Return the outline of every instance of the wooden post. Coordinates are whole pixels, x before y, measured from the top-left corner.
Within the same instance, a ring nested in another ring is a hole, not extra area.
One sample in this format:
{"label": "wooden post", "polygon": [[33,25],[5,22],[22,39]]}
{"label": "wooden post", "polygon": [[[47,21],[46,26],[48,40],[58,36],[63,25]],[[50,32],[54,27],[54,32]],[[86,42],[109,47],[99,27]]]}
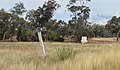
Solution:
{"label": "wooden post", "polygon": [[[46,57],[45,50],[42,38],[42,34],[41,31],[43,30],[38,30],[38,35],[39,39],[40,47],[42,51],[42,55],[43,61]],[[38,29],[39,29],[39,28],[38,27]]]}

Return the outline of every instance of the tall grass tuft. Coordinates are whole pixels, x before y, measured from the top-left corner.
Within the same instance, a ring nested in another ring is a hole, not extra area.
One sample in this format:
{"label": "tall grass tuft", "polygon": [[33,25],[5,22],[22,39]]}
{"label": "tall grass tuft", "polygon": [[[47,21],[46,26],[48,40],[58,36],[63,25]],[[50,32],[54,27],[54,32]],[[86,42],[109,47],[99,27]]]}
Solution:
{"label": "tall grass tuft", "polygon": [[63,61],[70,58],[74,58],[77,52],[74,50],[72,49],[74,48],[66,47],[60,47],[62,48],[58,48],[56,51],[56,56],[58,60]]}

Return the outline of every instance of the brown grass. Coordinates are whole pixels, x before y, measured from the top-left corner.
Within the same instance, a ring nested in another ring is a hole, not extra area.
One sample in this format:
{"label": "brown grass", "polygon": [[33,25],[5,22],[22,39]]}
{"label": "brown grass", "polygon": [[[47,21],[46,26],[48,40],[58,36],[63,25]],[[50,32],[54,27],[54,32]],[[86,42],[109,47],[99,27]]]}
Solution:
{"label": "brown grass", "polygon": [[[26,43],[20,42],[0,42],[0,70],[120,70],[120,45],[118,44],[87,44],[84,46],[83,44],[69,43],[45,43],[46,54],[47,56],[45,61],[43,61],[41,57],[41,53],[40,49],[39,44],[38,42],[24,42]],[[72,47],[75,51],[76,49],[77,53],[74,59],[68,59],[64,61],[60,61],[54,62],[54,59],[52,58],[56,58],[55,53],[57,48],[59,48],[60,47]]]}

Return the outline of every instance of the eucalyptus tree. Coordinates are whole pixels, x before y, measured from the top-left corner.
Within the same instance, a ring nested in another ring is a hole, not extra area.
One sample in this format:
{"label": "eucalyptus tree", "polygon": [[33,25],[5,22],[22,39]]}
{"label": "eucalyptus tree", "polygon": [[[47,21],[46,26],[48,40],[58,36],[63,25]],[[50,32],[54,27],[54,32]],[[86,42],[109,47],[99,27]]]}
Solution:
{"label": "eucalyptus tree", "polygon": [[10,12],[15,15],[23,15],[27,10],[25,8],[23,3],[21,2],[17,2],[19,3],[16,3],[14,7],[10,9]]}
{"label": "eucalyptus tree", "polygon": [[49,41],[57,41],[62,42],[65,40],[63,39],[66,34],[67,36],[66,32],[67,34],[67,23],[66,22],[61,20],[57,21],[55,18],[54,20],[52,19],[50,20],[49,21],[46,26],[47,31],[45,35],[44,36],[45,39]]}
{"label": "eucalyptus tree", "polygon": [[48,0],[48,2],[45,2],[42,7],[40,6],[36,9],[38,10],[33,10],[33,9],[28,12],[26,16],[26,20],[27,18],[30,22],[31,27],[35,30],[37,27],[45,27],[46,23],[50,21],[49,20],[53,17],[55,10],[57,10],[58,6],[59,7],[61,6],[55,2],[57,1],[53,0]]}
{"label": "eucalyptus tree", "polygon": [[95,24],[92,25],[92,30],[94,34],[94,37],[110,37],[110,33],[106,30],[108,29],[105,29],[105,25]]}
{"label": "eucalyptus tree", "polygon": [[90,13],[90,9],[87,5],[87,3],[91,1],[92,0],[70,0],[68,6],[67,4],[68,11],[69,11],[73,14],[71,15],[72,19],[70,21],[69,19],[68,30],[71,36],[72,35],[73,35],[77,41],[78,42],[80,42],[81,38],[82,35],[86,35],[85,31],[90,29],[89,28],[88,25],[89,27],[87,20],[89,17]]}
{"label": "eucalyptus tree", "polygon": [[117,38],[116,41],[119,41],[120,31],[120,17],[114,16],[113,15],[112,19],[109,20],[106,25],[106,29],[112,34],[114,35],[115,34]]}
{"label": "eucalyptus tree", "polygon": [[11,14],[13,14],[13,15],[15,19],[14,18],[12,25],[12,29],[11,27],[12,31],[16,34],[13,35],[17,35],[17,40],[20,41],[22,40],[22,32],[23,34],[24,30],[28,30],[26,26],[25,28],[24,26],[26,23],[24,19],[25,18],[20,17],[27,11],[25,8],[23,3],[21,2],[16,3],[13,7],[13,8],[10,9]]}
{"label": "eucalyptus tree", "polygon": [[8,38],[6,35],[8,35],[8,32],[9,34],[11,24],[10,24],[12,20],[12,16],[13,18],[12,14],[8,13],[3,9],[1,9],[0,12],[0,40],[5,40],[6,38],[6,36],[8,39],[9,35]]}
{"label": "eucalyptus tree", "polygon": [[65,22],[66,21],[60,20],[57,22],[59,27],[58,28],[59,36],[60,34],[62,38],[63,37],[67,35],[68,33],[67,28],[68,30],[67,26],[69,25]]}

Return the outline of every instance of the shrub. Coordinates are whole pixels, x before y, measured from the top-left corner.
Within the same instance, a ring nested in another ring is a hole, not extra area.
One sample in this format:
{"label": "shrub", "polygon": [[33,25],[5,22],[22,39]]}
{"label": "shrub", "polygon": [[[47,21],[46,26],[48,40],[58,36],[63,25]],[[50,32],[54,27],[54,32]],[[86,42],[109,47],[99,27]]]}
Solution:
{"label": "shrub", "polygon": [[75,56],[77,52],[74,50],[72,49],[74,48],[65,47],[61,47],[63,48],[58,48],[56,51],[56,55],[58,60],[63,61],[66,59],[70,58],[74,58],[74,56]]}

